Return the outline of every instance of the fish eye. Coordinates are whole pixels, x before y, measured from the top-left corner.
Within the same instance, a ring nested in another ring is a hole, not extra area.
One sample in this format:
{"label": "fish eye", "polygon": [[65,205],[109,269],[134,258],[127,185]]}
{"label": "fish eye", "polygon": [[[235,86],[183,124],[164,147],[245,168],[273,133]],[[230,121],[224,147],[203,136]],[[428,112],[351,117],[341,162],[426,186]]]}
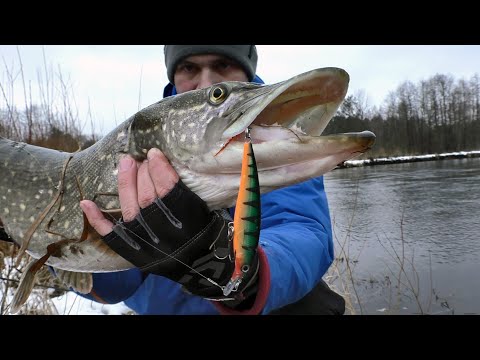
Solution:
{"label": "fish eye", "polygon": [[213,86],[211,90],[210,89],[209,98],[208,96],[209,102],[213,105],[218,105],[224,102],[228,96],[228,92],[226,87],[219,85],[215,85],[217,86]]}

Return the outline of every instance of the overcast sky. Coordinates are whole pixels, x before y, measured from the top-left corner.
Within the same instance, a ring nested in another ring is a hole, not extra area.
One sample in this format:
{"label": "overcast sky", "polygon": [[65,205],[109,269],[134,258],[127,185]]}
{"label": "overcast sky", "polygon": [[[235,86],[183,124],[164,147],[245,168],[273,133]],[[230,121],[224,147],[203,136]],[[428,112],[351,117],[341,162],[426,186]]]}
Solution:
{"label": "overcast sky", "polygon": [[[137,111],[161,99],[164,86],[167,82],[163,54],[163,45],[48,45],[44,46],[22,45],[17,47],[21,57],[26,83],[31,82],[33,103],[38,95],[37,72],[44,72],[43,48],[48,65],[60,70],[64,78],[69,80],[76,102],[80,116],[85,119],[89,103],[97,131],[105,134]],[[285,80],[294,75],[317,68],[330,66],[344,68],[350,75],[349,95],[362,90],[367,94],[369,105],[380,106],[387,95],[405,80],[416,82],[439,73],[453,75],[456,79],[469,78],[480,71],[480,45],[351,45],[257,45],[259,56],[257,73],[267,84]],[[9,96],[13,96],[8,89],[7,67],[15,73],[20,69],[16,45],[0,45],[0,55],[2,59],[0,70],[0,80]],[[19,75],[15,81],[14,101],[20,106],[24,106],[22,81]],[[4,95],[0,93],[0,105],[4,105]]]}

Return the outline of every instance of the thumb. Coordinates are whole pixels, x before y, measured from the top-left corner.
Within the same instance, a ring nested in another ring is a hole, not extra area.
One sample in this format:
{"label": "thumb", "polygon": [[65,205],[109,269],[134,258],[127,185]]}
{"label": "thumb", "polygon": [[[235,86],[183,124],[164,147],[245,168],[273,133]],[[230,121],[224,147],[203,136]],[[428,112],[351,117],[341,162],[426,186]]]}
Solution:
{"label": "thumb", "polygon": [[79,203],[81,208],[85,214],[90,224],[99,234],[99,235],[104,236],[111,232],[113,228],[113,223],[107,220],[104,216],[98,207],[95,203],[89,200],[83,200]]}

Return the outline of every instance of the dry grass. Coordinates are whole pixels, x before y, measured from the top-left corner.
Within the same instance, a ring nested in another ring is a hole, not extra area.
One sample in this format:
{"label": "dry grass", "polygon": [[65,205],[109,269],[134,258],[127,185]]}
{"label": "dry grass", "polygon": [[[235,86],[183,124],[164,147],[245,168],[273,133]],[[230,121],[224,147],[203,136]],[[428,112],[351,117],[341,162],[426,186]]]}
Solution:
{"label": "dry grass", "polygon": [[357,185],[354,200],[354,204],[347,227],[347,230],[344,238],[340,239],[335,230],[336,223],[332,220],[332,228],[336,250],[336,256],[332,265],[326,275],[325,279],[331,288],[344,297],[347,315],[353,315],[357,314],[357,307],[360,314],[364,313],[361,299],[357,291],[354,275],[355,267],[361,254],[361,251],[355,254],[351,254],[350,249],[350,242],[353,223],[356,212],[356,207],[358,196],[358,187]]}
{"label": "dry grass", "polygon": [[[18,286],[20,278],[26,266],[33,259],[26,254],[21,261],[18,267],[15,264],[18,252],[18,246],[8,242],[0,241],[0,272],[1,282],[0,299],[1,303],[0,310],[0,314],[4,315],[9,313],[9,302],[12,298]],[[18,314],[27,315],[39,314],[44,315],[57,314],[57,311],[51,299],[54,297],[64,294],[67,289],[54,277],[45,265],[38,272],[36,278],[36,284],[27,304],[22,308]]]}
{"label": "dry grass", "polygon": [[[25,79],[21,55],[17,48],[18,58],[18,64],[7,65],[4,61],[3,73],[0,77],[0,135],[10,139],[48,148],[71,152],[87,147],[95,143],[97,137],[94,133],[93,122],[91,118],[84,121],[79,120],[73,89],[69,79],[63,75],[60,67],[55,68],[46,62],[44,53],[44,63],[43,69],[37,69],[37,82],[41,99],[32,100],[31,79]],[[25,255],[18,267],[14,266],[15,258],[18,248],[11,243],[0,240],[0,299],[1,303],[0,314],[8,314],[8,304],[17,286],[23,270],[30,260],[29,256]],[[27,304],[21,309],[20,314],[57,314],[51,299],[64,293],[65,289],[51,274],[48,267],[44,266],[37,274],[37,282]],[[86,136],[82,133],[89,119],[92,130],[92,135]],[[19,97],[23,98],[24,106],[17,106]],[[0,218],[0,228],[3,228]]]}
{"label": "dry grass", "polygon": [[[337,256],[325,277],[328,284],[336,291],[346,299],[346,314],[355,315],[364,315],[379,314],[379,308],[374,312],[366,309],[368,304],[358,290],[358,284],[367,283],[371,285],[369,291],[373,291],[374,285],[380,288],[370,295],[386,305],[380,314],[389,315],[403,314],[408,306],[408,313],[425,315],[432,314],[455,314],[454,310],[447,301],[439,296],[438,292],[433,286],[433,279],[431,254],[429,258],[429,273],[428,280],[421,280],[415,264],[415,253],[413,245],[406,242],[404,236],[404,225],[405,219],[404,212],[399,220],[399,241],[392,240],[386,234],[382,234],[382,240],[377,234],[377,239],[383,251],[379,254],[383,260],[385,272],[387,273],[368,279],[363,279],[355,272],[355,268],[361,260],[361,256],[366,240],[353,254],[350,241],[355,210],[354,205],[345,237],[339,239],[334,227],[334,238]],[[443,310],[432,312],[434,302],[440,303]]]}

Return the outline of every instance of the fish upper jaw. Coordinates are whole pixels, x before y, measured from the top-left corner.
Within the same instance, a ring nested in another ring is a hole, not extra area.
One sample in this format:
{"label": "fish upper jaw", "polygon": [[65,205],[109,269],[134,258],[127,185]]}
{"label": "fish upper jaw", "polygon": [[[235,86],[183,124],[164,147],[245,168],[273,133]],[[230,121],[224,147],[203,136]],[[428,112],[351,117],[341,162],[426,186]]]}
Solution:
{"label": "fish upper jaw", "polygon": [[223,143],[244,132],[246,128],[252,124],[265,126],[278,125],[288,128],[296,128],[309,135],[320,135],[343,101],[348,90],[349,76],[343,69],[335,68],[324,68],[310,71],[279,83],[265,86],[254,91],[258,92],[258,96],[252,97],[247,101],[248,105],[242,105],[243,111],[223,132],[222,137]]}

